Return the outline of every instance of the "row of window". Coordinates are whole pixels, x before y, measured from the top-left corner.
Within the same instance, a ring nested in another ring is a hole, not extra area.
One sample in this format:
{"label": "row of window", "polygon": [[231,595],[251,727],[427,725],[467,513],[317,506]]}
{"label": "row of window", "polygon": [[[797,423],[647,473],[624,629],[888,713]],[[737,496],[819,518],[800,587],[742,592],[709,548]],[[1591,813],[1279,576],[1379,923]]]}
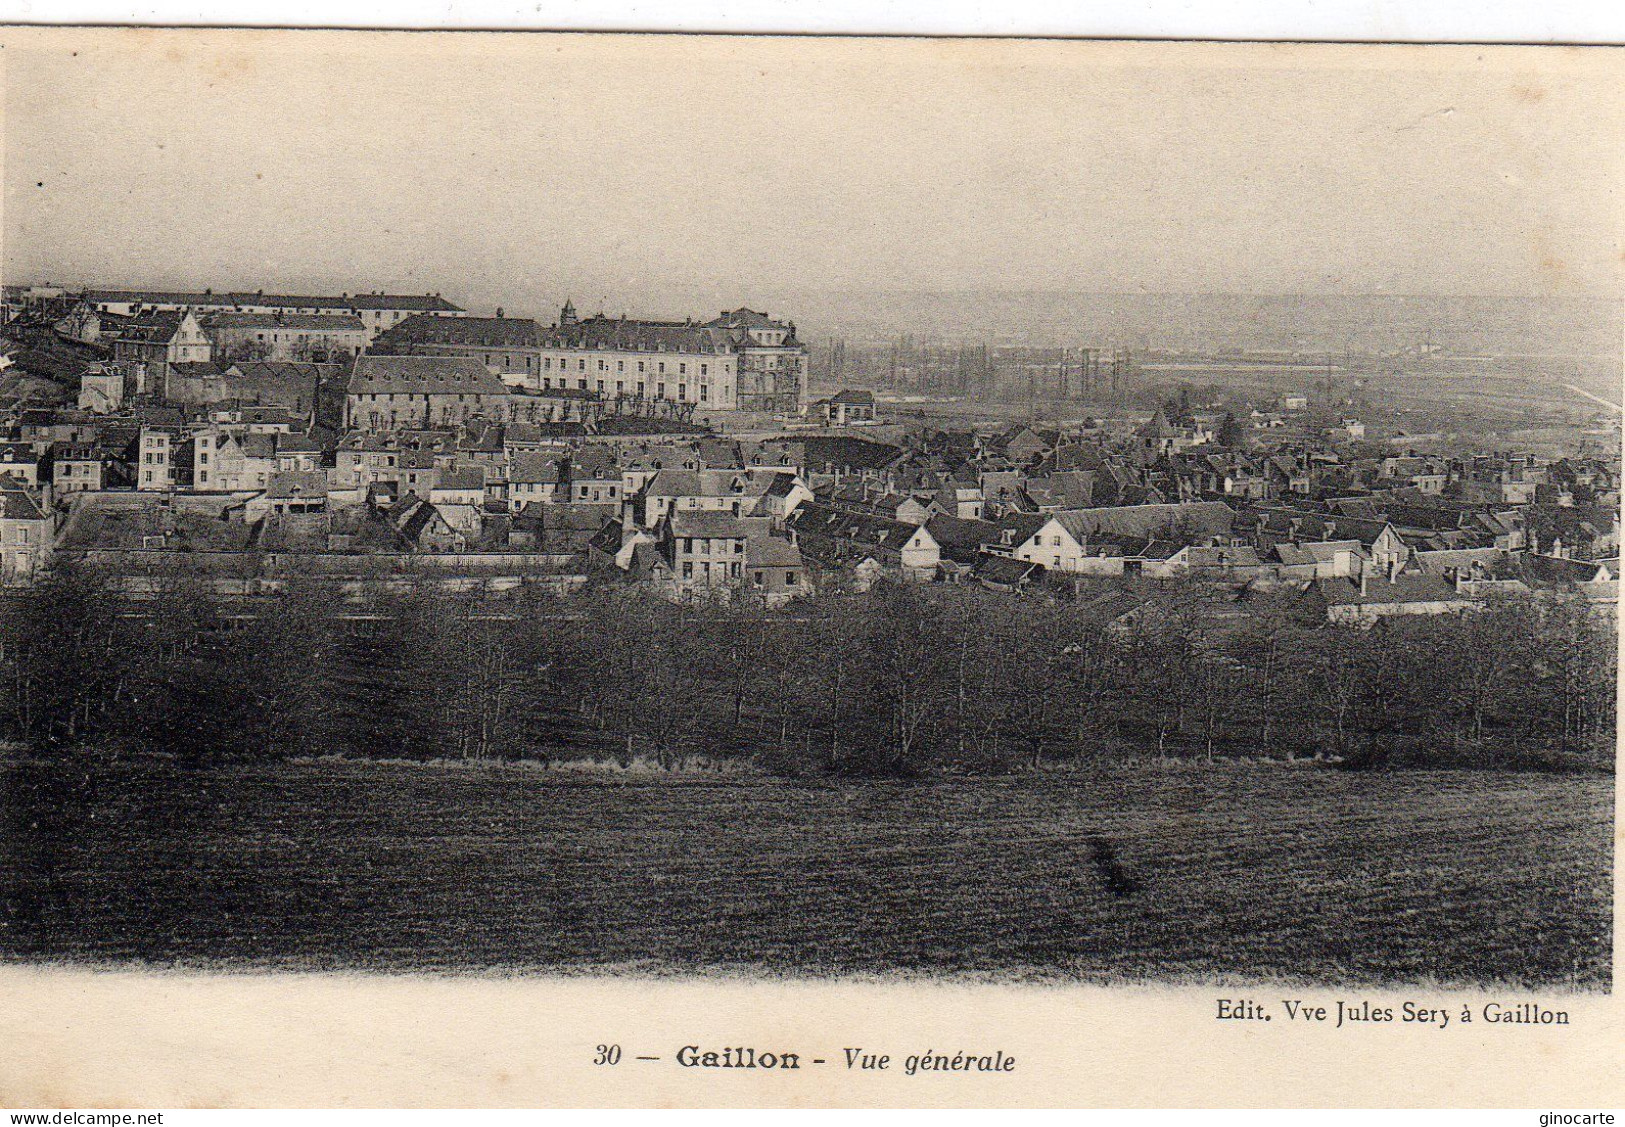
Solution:
{"label": "row of window", "polygon": [[[587,362],[585,358],[576,360],[576,372],[587,372]],[[665,374],[667,370],[666,361],[656,361],[655,374]],[[568,371],[569,359],[560,357],[557,367],[560,372]],[[596,370],[602,372],[608,371],[608,360],[598,358]],[[543,370],[553,370],[553,357],[544,357],[542,361]],[[677,374],[688,374],[688,362],[678,362],[677,367]],[[704,376],[709,374],[709,363],[698,363],[699,375]],[[623,372],[627,370],[625,360],[616,360],[615,372]],[[641,374],[646,372],[646,361],[636,361],[636,372]],[[486,363],[491,364],[491,356],[487,353]]]}
{"label": "row of window", "polygon": [[[683,537],[679,539],[682,553],[704,555],[715,554],[724,555],[728,554],[727,540],[717,540],[719,546],[714,554],[711,550],[712,538],[697,538]],[[742,554],[744,550],[744,540],[735,538],[732,542],[732,554]]]}
{"label": "row of window", "polygon": [[[628,392],[626,382],[618,379],[614,384],[614,394],[618,396],[633,394],[640,398],[647,397],[647,385],[645,381],[635,381],[635,392]],[[710,384],[698,384],[698,402],[710,402]],[[689,400],[688,383],[678,383],[676,398],[679,402]],[[667,399],[667,383],[661,382],[656,384],[655,399]],[[607,380],[598,379],[593,389],[600,395],[608,394]],[[550,377],[542,377],[542,391],[550,390],[554,387]],[[578,379],[577,390],[588,390],[589,383],[588,379]],[[559,391],[568,389],[568,380],[561,379],[558,384]]]}
{"label": "row of window", "polygon": [[[763,588],[766,583],[765,571],[755,570],[752,574],[752,585],[757,588]],[[694,577],[694,566],[692,562],[685,561],[682,566],[682,579],[691,581]],[[725,573],[730,578],[740,578],[741,568],[739,562],[730,562]],[[794,571],[785,572],[785,586],[794,588],[799,582],[799,573]],[[711,573],[709,564],[703,564],[705,578],[709,578]],[[723,565],[718,563],[719,574]]]}

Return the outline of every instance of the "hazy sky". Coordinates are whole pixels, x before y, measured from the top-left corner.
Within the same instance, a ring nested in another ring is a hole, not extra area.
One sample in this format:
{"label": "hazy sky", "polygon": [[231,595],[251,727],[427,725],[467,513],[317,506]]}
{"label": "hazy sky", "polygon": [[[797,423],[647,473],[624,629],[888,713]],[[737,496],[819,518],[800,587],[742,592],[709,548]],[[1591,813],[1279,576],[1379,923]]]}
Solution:
{"label": "hazy sky", "polygon": [[281,288],[438,290],[471,306],[543,312],[568,292],[583,303],[660,314],[697,293],[848,289],[1620,294],[1622,144],[1618,52],[1523,49],[1236,48],[1205,55],[1195,48],[1083,44],[624,37],[70,31],[0,33],[5,81],[3,259],[6,280]]}

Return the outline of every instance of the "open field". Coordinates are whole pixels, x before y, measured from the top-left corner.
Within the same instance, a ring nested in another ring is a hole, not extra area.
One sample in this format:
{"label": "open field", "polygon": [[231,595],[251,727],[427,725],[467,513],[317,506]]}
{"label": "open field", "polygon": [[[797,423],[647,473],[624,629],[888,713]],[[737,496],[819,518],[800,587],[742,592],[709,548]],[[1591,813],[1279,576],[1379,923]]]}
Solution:
{"label": "open field", "polygon": [[23,762],[1,771],[0,952],[5,958],[307,969],[613,971],[648,973],[945,974],[1066,980],[1285,978],[1317,983],[1492,982],[1598,989],[1610,985],[1612,778],[1466,772],[1349,774],[1309,767],[1150,768],[908,783],[796,782],[750,777],[664,777],[523,769],[322,762],[186,773],[145,765],[65,769]]}

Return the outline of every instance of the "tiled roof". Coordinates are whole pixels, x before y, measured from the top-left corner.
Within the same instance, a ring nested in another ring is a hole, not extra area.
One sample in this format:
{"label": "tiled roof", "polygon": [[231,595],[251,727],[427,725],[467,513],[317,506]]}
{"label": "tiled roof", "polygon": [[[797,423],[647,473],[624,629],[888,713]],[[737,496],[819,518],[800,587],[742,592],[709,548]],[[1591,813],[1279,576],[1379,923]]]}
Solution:
{"label": "tiled roof", "polygon": [[329,484],[327,474],[323,471],[285,471],[271,475],[265,491],[265,497],[276,499],[323,497],[327,496]]}
{"label": "tiled roof", "polygon": [[426,314],[414,314],[387,330],[374,341],[373,348],[379,351],[429,344],[438,344],[493,348],[536,348],[541,342],[543,331],[535,320],[520,318],[486,317],[449,317]]}
{"label": "tiled roof", "polygon": [[416,295],[363,294],[332,296],[251,293],[243,291],[218,292],[90,289],[85,291],[84,300],[92,304],[182,305],[203,308],[235,308],[247,306],[275,306],[292,309],[332,309],[403,310],[454,313],[462,312],[459,307],[435,294]]}
{"label": "tiled roof", "polygon": [[477,361],[467,357],[435,357],[380,355],[367,354],[357,358],[348,383],[349,394],[459,394],[506,395],[506,386]]}
{"label": "tiled roof", "polygon": [[1412,573],[1397,576],[1393,579],[1377,578],[1367,580],[1365,595],[1361,593],[1358,583],[1345,578],[1316,580],[1316,587],[1329,605],[1392,605],[1396,604],[1465,601],[1452,584],[1435,576]]}
{"label": "tiled roof", "polygon": [[1071,510],[1056,513],[1055,517],[1080,544],[1088,537],[1099,535],[1111,537],[1150,537],[1175,528],[1184,528],[1193,540],[1230,532],[1236,513],[1222,502],[1196,502],[1185,504],[1154,504]]}
{"label": "tiled roof", "polygon": [[540,343],[543,347],[630,351],[717,354],[729,351],[730,343],[725,332],[716,327],[697,325],[692,323],[609,318],[599,315],[575,323],[552,327],[541,334]]}
{"label": "tiled roof", "polygon": [[678,537],[715,538],[745,538],[753,526],[744,519],[720,512],[689,510],[677,510],[670,515],[670,526],[672,535]]}
{"label": "tiled roof", "polygon": [[481,467],[476,466],[456,469],[442,474],[435,488],[439,490],[483,490],[485,485],[485,474]]}
{"label": "tiled roof", "polygon": [[788,538],[780,535],[750,536],[746,543],[746,567],[801,567],[803,562],[799,548]]}
{"label": "tiled roof", "polygon": [[45,520],[45,515],[40,506],[30,494],[20,489],[5,488],[0,490],[0,517],[10,520]]}
{"label": "tiled roof", "polygon": [[509,481],[516,484],[549,483],[561,483],[567,480],[564,460],[556,455],[540,452],[520,452],[511,456],[508,477]]}

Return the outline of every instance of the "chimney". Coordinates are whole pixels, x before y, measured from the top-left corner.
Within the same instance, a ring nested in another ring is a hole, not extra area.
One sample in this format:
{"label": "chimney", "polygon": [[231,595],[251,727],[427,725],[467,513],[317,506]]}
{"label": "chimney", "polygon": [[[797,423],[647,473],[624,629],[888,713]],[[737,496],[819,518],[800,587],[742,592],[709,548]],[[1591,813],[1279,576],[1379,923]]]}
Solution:
{"label": "chimney", "polygon": [[1366,597],[1368,592],[1368,576],[1369,568],[1363,564],[1360,570],[1359,593],[1362,598]]}

